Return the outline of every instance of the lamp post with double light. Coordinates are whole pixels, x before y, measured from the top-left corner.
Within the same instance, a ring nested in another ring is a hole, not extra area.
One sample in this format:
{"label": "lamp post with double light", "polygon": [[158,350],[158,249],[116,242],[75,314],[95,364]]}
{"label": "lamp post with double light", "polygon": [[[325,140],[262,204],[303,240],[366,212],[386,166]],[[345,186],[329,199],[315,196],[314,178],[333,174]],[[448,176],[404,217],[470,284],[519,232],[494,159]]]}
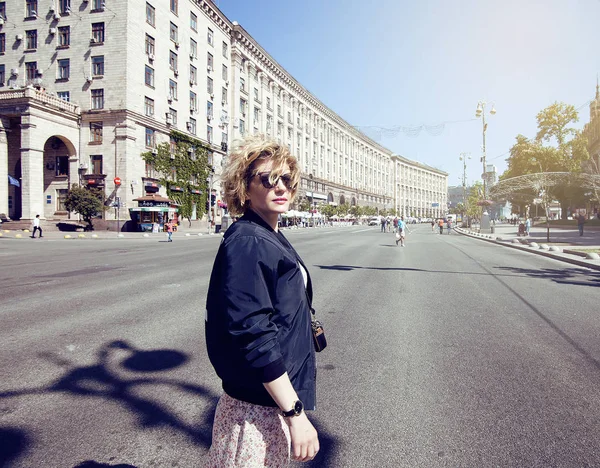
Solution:
{"label": "lamp post with double light", "polygon": [[[483,183],[483,201],[487,200],[487,178],[486,155],[486,134],[487,130],[486,113],[486,107],[488,103],[484,99],[478,102],[476,110],[476,117],[482,119],[482,136],[483,140],[482,149],[482,155],[481,160],[483,167],[482,179]],[[483,210],[480,226],[481,231],[490,229],[490,220],[489,215],[485,206],[482,206],[482,212]],[[489,112],[492,116],[496,114],[496,110],[494,105],[492,102]]]}

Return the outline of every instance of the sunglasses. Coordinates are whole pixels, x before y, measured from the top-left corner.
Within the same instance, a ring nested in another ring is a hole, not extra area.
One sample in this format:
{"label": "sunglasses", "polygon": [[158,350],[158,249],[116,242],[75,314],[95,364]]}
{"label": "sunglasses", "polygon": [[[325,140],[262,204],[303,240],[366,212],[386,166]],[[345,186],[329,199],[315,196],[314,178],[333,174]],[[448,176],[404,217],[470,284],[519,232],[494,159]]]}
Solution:
{"label": "sunglasses", "polygon": [[293,188],[292,183],[292,174],[283,174],[279,176],[271,183],[270,178],[270,172],[255,173],[255,177],[259,177],[260,181],[264,188],[269,189],[273,189],[278,185],[280,180],[281,180],[286,189],[292,191]]}

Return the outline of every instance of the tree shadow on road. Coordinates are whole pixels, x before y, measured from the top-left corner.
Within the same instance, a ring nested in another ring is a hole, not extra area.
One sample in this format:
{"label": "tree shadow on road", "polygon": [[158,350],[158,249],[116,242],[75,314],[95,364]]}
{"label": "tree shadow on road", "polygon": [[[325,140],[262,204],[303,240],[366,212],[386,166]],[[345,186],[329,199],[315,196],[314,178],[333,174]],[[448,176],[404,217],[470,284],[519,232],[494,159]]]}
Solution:
{"label": "tree shadow on road", "polygon": [[585,286],[600,287],[600,272],[596,271],[592,271],[584,268],[562,268],[552,269],[548,268],[538,269],[533,269],[510,267],[495,267],[499,270],[507,271],[539,279],[548,279],[560,284],[565,284]]}
{"label": "tree shadow on road", "polygon": [[[118,367],[127,371],[150,373],[168,371],[184,364],[189,360],[185,354],[175,350],[139,350],[124,341],[113,341],[101,347],[97,353],[97,362],[92,365],[79,367],[73,363],[52,353],[41,353],[37,356],[65,369],[64,374],[52,383],[44,387],[9,390],[0,392],[0,401],[34,395],[42,396],[58,393],[97,398],[114,403],[119,403],[138,417],[138,426],[144,429],[148,429],[165,426],[187,435],[195,445],[208,448],[211,442],[212,424],[218,396],[205,387],[173,379],[151,376],[140,378],[126,378],[111,369],[108,361],[118,350],[127,352],[127,357],[120,361]],[[173,392],[182,391],[203,399],[208,403],[197,424],[189,424],[181,420],[164,405],[149,398],[135,394],[141,387],[154,386],[172,386]],[[13,438],[17,442],[9,444],[4,443],[0,444],[0,461],[21,456],[28,444],[28,433],[20,429],[0,429],[0,441],[7,438]],[[88,465],[98,462],[86,461]]]}
{"label": "tree shadow on road", "polygon": [[[125,341],[117,340],[103,345],[96,353],[97,361],[91,365],[78,367],[72,362],[53,353],[39,353],[39,357],[63,369],[65,373],[47,386],[0,391],[0,402],[27,396],[42,396],[58,394],[97,398],[112,404],[117,403],[137,416],[137,424],[140,429],[149,430],[166,427],[186,435],[193,444],[208,449],[212,439],[212,426],[216,406],[219,396],[206,387],[174,379],[150,375],[139,378],[139,373],[149,373],[164,372],[185,365],[188,361],[188,356],[180,351],[167,349],[151,350],[138,349]],[[168,397],[175,398],[183,392],[204,401],[196,406],[205,408],[194,423],[187,423],[169,410],[167,405],[146,396],[141,396],[140,390],[151,388],[157,386],[166,386],[172,388],[172,392],[162,392]],[[0,427],[0,467],[9,466],[9,463],[23,457],[31,445],[31,436],[23,428]],[[334,457],[335,439],[322,432],[320,436],[323,445],[319,457],[329,460]],[[126,464],[112,465],[90,460],[79,462],[76,468],[107,467],[136,467]],[[123,370],[138,374],[131,378],[125,377]],[[198,460],[203,457],[199,453]]]}

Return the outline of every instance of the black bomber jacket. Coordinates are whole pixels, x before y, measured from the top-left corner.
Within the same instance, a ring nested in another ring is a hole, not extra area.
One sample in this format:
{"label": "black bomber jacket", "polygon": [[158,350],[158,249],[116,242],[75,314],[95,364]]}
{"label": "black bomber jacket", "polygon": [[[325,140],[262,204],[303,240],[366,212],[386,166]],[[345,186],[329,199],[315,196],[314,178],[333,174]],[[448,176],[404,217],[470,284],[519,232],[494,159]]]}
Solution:
{"label": "black bomber jacket", "polygon": [[308,271],[297,254],[282,233],[276,232],[254,212],[248,210],[240,220],[232,224],[225,233],[214,263],[207,297],[205,331],[208,356],[222,382],[224,391],[233,398],[264,406],[277,406],[262,384],[272,381],[287,372],[293,386],[307,410],[316,408],[316,360],[312,337],[309,298],[312,302],[312,286],[309,275],[306,286],[298,263]]}

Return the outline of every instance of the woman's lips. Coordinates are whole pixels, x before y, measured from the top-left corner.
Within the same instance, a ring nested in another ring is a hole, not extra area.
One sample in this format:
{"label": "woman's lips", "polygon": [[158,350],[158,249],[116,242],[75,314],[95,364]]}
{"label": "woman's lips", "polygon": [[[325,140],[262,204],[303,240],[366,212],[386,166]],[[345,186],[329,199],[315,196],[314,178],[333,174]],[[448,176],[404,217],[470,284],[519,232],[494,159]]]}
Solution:
{"label": "woman's lips", "polygon": [[273,200],[275,203],[282,204],[287,202],[287,199],[285,198],[277,198]]}

